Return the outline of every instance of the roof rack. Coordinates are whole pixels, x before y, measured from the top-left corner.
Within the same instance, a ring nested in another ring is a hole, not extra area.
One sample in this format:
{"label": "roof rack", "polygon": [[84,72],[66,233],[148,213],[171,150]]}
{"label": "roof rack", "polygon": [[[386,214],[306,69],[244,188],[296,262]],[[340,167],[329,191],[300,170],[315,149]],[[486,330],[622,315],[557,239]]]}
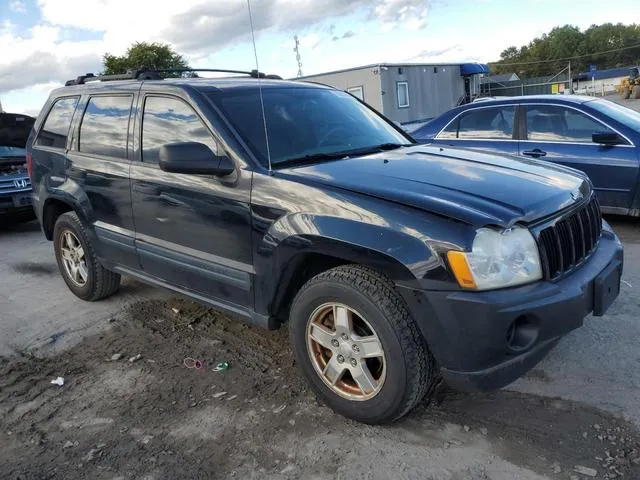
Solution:
{"label": "roof rack", "polygon": [[201,72],[230,73],[235,74],[248,75],[254,78],[283,79],[279,75],[266,74],[257,70],[245,71],[221,69],[195,69],[187,68],[185,69],[156,69],[150,70],[144,69],[128,70],[126,74],[104,75],[96,75],[89,73],[79,76],[75,79],[72,79],[65,82],[65,86],[82,85],[92,81],[106,81],[129,80],[163,80],[162,73],[186,73],[190,72],[194,73]]}

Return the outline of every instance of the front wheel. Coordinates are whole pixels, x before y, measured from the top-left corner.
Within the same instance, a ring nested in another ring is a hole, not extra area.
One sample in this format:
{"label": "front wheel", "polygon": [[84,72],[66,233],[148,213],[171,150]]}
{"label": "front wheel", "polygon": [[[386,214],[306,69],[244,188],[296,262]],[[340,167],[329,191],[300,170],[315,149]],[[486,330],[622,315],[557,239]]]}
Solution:
{"label": "front wheel", "polygon": [[338,413],[359,421],[375,424],[391,422],[405,415],[432,390],[438,380],[435,362],[407,309],[405,302],[388,279],[369,268],[358,266],[342,266],[320,274],[305,284],[294,299],[290,315],[290,330],[293,347],[298,363],[314,390],[322,400]]}
{"label": "front wheel", "polygon": [[75,212],[69,212],[61,215],[57,220],[54,227],[54,251],[61,275],[69,288],[75,295],[84,300],[93,301],[101,299],[111,295],[118,290],[121,276],[106,269],[100,264],[84,226]]}

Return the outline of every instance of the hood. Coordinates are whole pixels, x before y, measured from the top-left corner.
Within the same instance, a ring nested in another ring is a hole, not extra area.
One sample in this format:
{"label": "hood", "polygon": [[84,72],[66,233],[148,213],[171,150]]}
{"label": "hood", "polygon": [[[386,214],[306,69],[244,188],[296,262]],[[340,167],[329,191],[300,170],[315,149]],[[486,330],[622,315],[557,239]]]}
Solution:
{"label": "hood", "polygon": [[29,135],[35,121],[33,117],[26,115],[7,113],[0,113],[0,147],[12,147],[25,148]]}
{"label": "hood", "polygon": [[591,186],[586,176],[578,171],[544,162],[447,147],[419,145],[376,154],[307,166],[286,168],[278,171],[279,175],[294,178],[298,181],[320,183],[406,205],[459,220],[476,226],[493,225],[508,227],[517,222],[529,223],[568,207],[591,194]]}

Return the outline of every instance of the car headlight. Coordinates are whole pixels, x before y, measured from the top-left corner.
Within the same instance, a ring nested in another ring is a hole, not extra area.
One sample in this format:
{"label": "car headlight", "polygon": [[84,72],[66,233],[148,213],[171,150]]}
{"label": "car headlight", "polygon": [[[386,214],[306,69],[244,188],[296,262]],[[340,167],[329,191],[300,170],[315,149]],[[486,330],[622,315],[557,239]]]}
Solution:
{"label": "car headlight", "polygon": [[481,228],[476,233],[471,252],[449,251],[447,255],[451,267],[461,287],[471,289],[484,290],[508,287],[530,283],[542,278],[542,272],[537,244],[528,229],[520,227],[514,227],[507,230],[498,231],[487,228]]}

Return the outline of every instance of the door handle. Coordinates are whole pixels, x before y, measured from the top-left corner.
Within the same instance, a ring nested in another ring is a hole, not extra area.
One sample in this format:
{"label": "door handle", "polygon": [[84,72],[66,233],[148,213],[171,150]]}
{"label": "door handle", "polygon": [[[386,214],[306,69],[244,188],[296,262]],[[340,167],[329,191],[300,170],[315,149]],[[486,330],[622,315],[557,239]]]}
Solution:
{"label": "door handle", "polygon": [[184,202],[176,198],[165,193],[163,193],[159,195],[161,200],[166,204],[173,206],[180,207],[188,207],[188,205]]}
{"label": "door handle", "polygon": [[150,183],[140,182],[134,185],[134,190],[137,192],[152,196],[156,196],[160,195],[160,189],[155,185]]}
{"label": "door handle", "polygon": [[525,155],[533,157],[533,158],[537,158],[546,156],[547,154],[546,152],[540,149],[537,148],[532,150],[521,152]]}

